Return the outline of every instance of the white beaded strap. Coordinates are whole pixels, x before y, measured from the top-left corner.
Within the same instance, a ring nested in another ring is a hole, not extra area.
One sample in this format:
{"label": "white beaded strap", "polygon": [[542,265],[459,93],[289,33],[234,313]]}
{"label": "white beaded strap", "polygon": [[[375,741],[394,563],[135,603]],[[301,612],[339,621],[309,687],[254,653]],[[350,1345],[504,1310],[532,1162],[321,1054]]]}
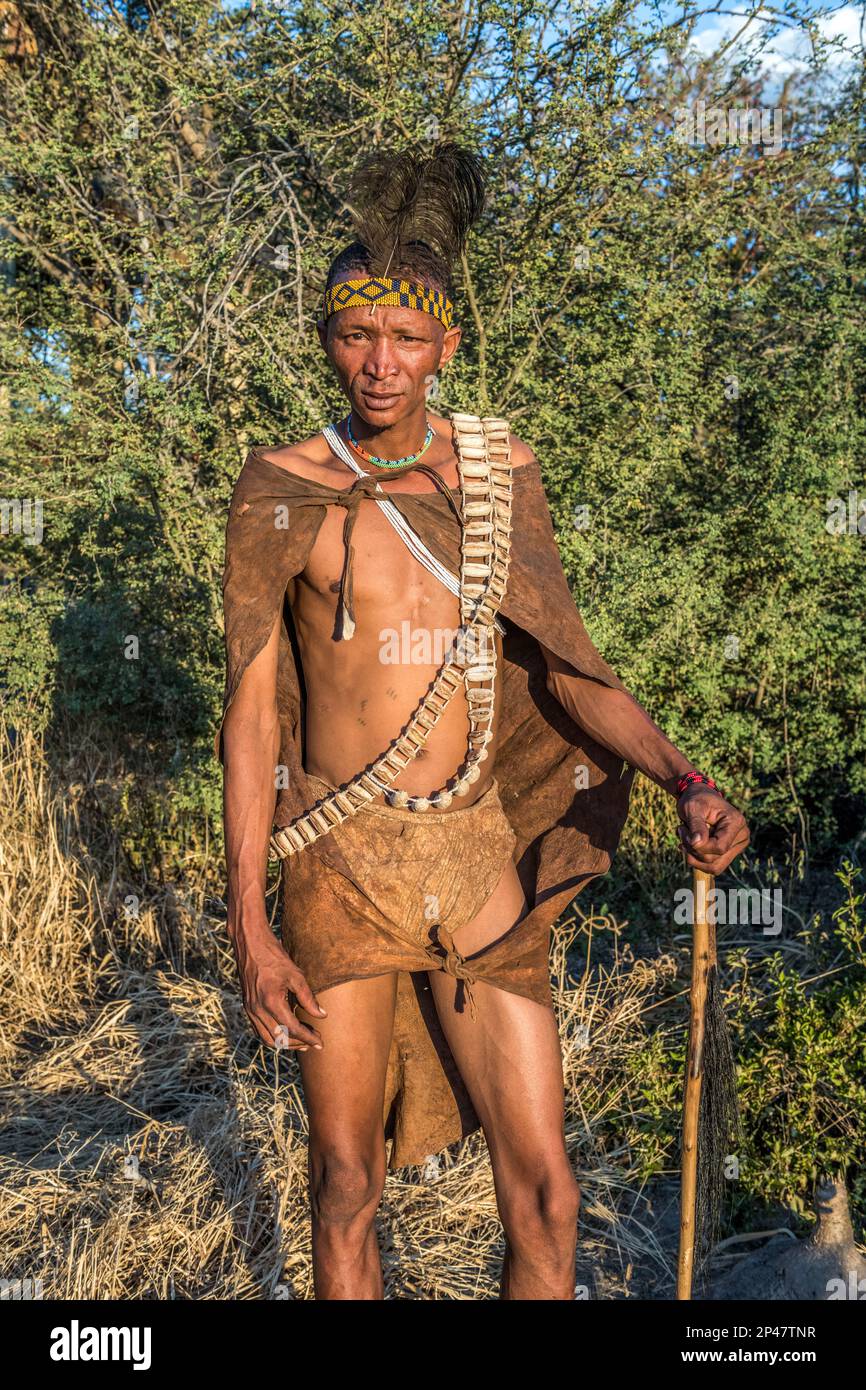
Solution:
{"label": "white beaded strap", "polygon": [[[445,807],[480,776],[480,764],[488,755],[495,703],[496,652],[493,626],[506,589],[510,547],[512,486],[507,422],[460,414],[453,416],[463,501],[462,556],[460,584],[461,626],[428,692],[418,704],[403,734],[394,739],[386,752],[366,771],[270,836],[270,859],[280,859],[300,850],[357,812],[383,790],[391,804],[406,805],[420,812],[431,807]],[[469,709],[469,751],[453,788],[443,788],[430,797],[413,797],[390,785],[420,751],[459,686],[464,685]],[[480,638],[489,654],[486,663],[472,657]]]}
{"label": "white beaded strap", "polygon": [[[438,580],[455,595],[459,594],[460,584],[458,577],[438,560],[406,520],[395,504],[386,494],[382,500],[374,499],[382,512],[418,561]],[[347,447],[333,426],[329,425],[323,430],[323,434],[333,451],[359,476],[369,476],[351,455]],[[504,636],[506,629],[497,617],[495,624],[500,634]]]}
{"label": "white beaded strap", "polygon": [[390,805],[405,806],[416,812],[448,806],[454,795],[461,795],[480,775],[480,763],[488,757],[487,745],[492,739],[495,702],[496,649],[491,620],[504,597],[511,526],[511,476],[507,426],[504,421],[482,420],[474,416],[454,415],[463,502],[461,586],[461,622],[474,643],[483,638],[483,655],[469,655],[463,674],[469,714],[468,752],[452,788],[442,787],[428,797],[411,796],[402,789],[382,788]]}

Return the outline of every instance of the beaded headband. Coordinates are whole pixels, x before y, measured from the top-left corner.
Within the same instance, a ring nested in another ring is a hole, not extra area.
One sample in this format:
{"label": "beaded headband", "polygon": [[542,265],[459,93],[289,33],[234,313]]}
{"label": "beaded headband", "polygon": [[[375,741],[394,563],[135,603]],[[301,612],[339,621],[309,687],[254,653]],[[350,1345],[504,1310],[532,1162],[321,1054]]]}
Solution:
{"label": "beaded headband", "polygon": [[431,314],[442,322],[446,330],[452,326],[454,306],[445,293],[430,286],[405,280],[364,277],[342,281],[332,286],[324,295],[322,314],[322,322],[326,321],[334,313],[345,308],[384,305],[407,307]]}

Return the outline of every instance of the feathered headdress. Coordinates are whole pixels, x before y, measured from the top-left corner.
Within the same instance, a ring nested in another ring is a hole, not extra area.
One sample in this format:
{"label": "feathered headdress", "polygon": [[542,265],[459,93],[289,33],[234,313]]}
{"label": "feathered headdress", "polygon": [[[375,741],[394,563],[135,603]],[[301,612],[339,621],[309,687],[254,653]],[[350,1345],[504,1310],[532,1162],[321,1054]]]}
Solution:
{"label": "feathered headdress", "polygon": [[469,231],[483,210],[485,189],[480,163],[476,156],[452,142],[435,146],[430,154],[415,150],[373,152],[361,158],[352,176],[346,202],[358,238],[331,263],[319,322],[342,309],[369,306],[371,314],[379,304],[414,308],[433,315],[449,330],[453,317],[451,290],[452,265],[464,249]]}
{"label": "feathered headdress", "polygon": [[413,262],[418,244],[429,247],[450,270],[466,245],[468,233],[484,207],[484,180],[479,159],[458,145],[436,145],[429,155],[412,151],[375,150],[356,165],[346,200],[357,237],[370,253],[370,274],[387,276]]}
{"label": "feathered headdress", "polygon": [[366,247],[370,257],[369,272],[384,277],[416,262],[418,246],[430,248],[448,271],[463,252],[471,228],[484,209],[484,181],[479,158],[455,143],[437,144],[429,155],[414,151],[375,151],[362,159],[354,170],[346,200],[358,241]]}

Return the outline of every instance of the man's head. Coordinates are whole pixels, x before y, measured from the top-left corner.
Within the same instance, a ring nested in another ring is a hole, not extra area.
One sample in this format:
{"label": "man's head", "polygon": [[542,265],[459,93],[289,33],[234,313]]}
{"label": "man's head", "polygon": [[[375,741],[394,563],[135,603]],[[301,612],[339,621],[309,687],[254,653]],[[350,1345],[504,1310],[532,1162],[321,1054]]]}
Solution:
{"label": "man's head", "polygon": [[[416,264],[400,266],[393,277],[376,277],[369,274],[369,251],[357,242],[338,257],[329,276],[325,300],[330,305],[344,303],[348,307],[334,308],[318,325],[320,341],[331,362],[341,386],[356,413],[370,424],[393,425],[425,403],[437,371],[454,355],[461,339],[461,328],[449,324],[453,290],[447,270],[434,274],[422,255]],[[412,308],[412,303],[430,306]]]}
{"label": "man's head", "polygon": [[354,410],[371,424],[392,425],[424,404],[437,371],[454,355],[462,333],[453,321],[454,289],[452,267],[482,209],[485,193],[478,160],[455,145],[444,145],[428,156],[376,152],[356,169],[348,201],[358,239],[338,254],[329,269],[318,330],[322,345]]}

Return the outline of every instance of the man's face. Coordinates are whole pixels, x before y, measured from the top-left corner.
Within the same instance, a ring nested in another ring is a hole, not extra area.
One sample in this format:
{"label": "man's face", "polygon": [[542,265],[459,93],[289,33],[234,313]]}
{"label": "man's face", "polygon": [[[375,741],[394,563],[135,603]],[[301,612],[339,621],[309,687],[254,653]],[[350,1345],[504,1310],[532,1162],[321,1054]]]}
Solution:
{"label": "man's face", "polygon": [[461,330],[456,326],[446,331],[441,322],[432,315],[416,309],[378,305],[372,315],[369,306],[338,310],[324,325],[318,324],[320,341],[334,368],[341,386],[357,415],[372,425],[394,425],[426,402],[428,391],[439,368],[453,356],[461,338]]}

